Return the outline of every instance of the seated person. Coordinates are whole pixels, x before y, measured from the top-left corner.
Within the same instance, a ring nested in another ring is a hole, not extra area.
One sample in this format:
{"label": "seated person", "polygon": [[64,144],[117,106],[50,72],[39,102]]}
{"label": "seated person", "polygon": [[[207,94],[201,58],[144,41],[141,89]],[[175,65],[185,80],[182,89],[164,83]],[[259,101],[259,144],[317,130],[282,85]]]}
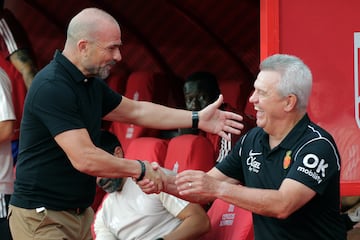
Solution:
{"label": "seated person", "polygon": [[[104,178],[98,177],[96,182],[109,194],[104,198],[103,202],[95,216],[94,226],[94,230],[97,240],[112,239],[147,239],[151,240],[156,239],[185,239],[189,240],[193,239],[197,239],[211,229],[209,219],[206,213],[200,205],[188,202],[162,192],[159,194],[145,194],[131,178],[117,179]],[[101,148],[119,157],[123,157],[123,152],[120,143],[115,135],[109,132],[103,131],[101,139]]]}
{"label": "seated person", "polygon": [[[199,111],[215,101],[221,93],[217,80],[216,76],[209,72],[198,71],[200,72],[195,72],[188,76],[184,83],[183,90],[186,108],[188,110],[195,111]],[[229,152],[239,138],[251,128],[255,126],[255,121],[247,117],[247,115],[234,108],[225,102],[221,107],[221,109],[239,113],[241,115],[244,117],[243,123],[244,125],[241,135],[231,135],[231,142],[229,142],[215,134],[199,132],[199,129],[179,129],[177,135],[186,134],[201,134],[207,137],[211,141],[214,146],[215,153],[217,158],[217,162],[221,161],[224,156]]]}

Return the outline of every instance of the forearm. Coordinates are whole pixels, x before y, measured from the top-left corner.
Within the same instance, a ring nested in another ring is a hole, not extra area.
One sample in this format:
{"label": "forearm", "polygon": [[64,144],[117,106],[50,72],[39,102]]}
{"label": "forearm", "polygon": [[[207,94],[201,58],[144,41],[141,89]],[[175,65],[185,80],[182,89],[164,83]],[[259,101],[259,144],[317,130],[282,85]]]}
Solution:
{"label": "forearm", "polygon": [[24,49],[20,49],[10,55],[10,60],[11,62],[15,67],[22,75],[27,89],[29,88],[32,81],[37,71],[36,65],[30,54],[28,50]]}
{"label": "forearm", "polygon": [[200,217],[194,215],[194,216],[184,219],[182,223],[175,229],[171,232],[163,237],[164,239],[165,240],[196,240],[200,238],[203,235],[210,230],[210,223],[208,219],[204,219],[202,216],[198,216]]}
{"label": "forearm", "polygon": [[[66,154],[75,168],[84,173],[91,175],[111,178],[124,177],[129,177],[138,178],[141,173],[141,166],[138,161],[134,161],[125,159],[120,159],[95,146],[92,142],[86,130],[84,129],[68,130],[60,134],[55,137],[55,140]],[[150,164],[147,164],[146,175],[152,171]]]}
{"label": "forearm", "polygon": [[0,143],[11,140],[13,135],[14,135],[14,120],[8,120],[4,121],[0,121],[0,130],[1,128],[0,135]]}
{"label": "forearm", "polygon": [[131,160],[123,158],[120,159],[106,152],[99,148],[94,147],[94,148],[86,150],[84,148],[84,151],[74,158],[70,159],[75,167],[80,171],[94,176],[99,176],[111,178],[124,177],[132,177],[136,179],[140,176],[141,172],[141,164],[137,161]]}
{"label": "forearm", "polygon": [[142,126],[149,128],[160,129],[164,129],[187,128],[192,126],[192,122],[191,112],[186,110],[170,108],[165,106],[144,101],[132,101],[127,98],[123,97],[122,101],[116,109],[115,109],[105,117],[106,120],[117,121],[126,123],[130,123]]}
{"label": "forearm", "polygon": [[218,194],[217,192],[216,197],[233,204],[244,209],[248,210],[257,214],[266,216],[282,218],[282,214],[284,214],[285,205],[284,196],[277,190],[265,189],[261,189],[251,188],[240,185],[236,185],[226,182],[222,182],[219,188]]}

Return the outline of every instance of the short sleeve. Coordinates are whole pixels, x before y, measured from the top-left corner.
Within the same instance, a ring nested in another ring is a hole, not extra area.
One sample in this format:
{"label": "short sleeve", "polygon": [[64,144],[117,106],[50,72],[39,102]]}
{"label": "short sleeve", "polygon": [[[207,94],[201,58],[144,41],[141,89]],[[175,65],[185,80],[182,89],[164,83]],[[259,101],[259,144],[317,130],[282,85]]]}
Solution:
{"label": "short sleeve", "polygon": [[34,95],[33,101],[31,103],[32,114],[36,115],[47,128],[51,133],[52,136],[56,136],[58,134],[67,130],[84,128],[85,126],[81,119],[81,111],[76,103],[79,101],[74,91],[68,86],[63,86],[59,87],[55,84],[44,83],[37,91]]}
{"label": "short sleeve", "polygon": [[3,69],[0,68],[0,117],[0,121],[12,120],[16,120],[15,113],[12,98],[11,83],[9,78]]}
{"label": "short sleeve", "polygon": [[320,194],[324,192],[330,180],[336,174],[340,171],[340,159],[335,144],[326,138],[321,137],[309,142],[300,149],[294,156],[294,163],[289,172],[286,178],[290,178],[300,182],[309,187]]}
{"label": "short sleeve", "polygon": [[160,200],[163,204],[166,209],[174,216],[177,216],[189,203],[189,202],[176,197],[163,192],[162,191],[159,195]]}

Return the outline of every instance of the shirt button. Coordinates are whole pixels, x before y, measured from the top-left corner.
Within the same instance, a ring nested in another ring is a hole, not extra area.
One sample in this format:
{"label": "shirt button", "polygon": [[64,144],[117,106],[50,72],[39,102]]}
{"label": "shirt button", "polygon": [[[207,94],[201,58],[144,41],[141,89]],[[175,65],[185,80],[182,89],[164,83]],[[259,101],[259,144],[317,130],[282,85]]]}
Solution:
{"label": "shirt button", "polygon": [[88,79],[84,79],[85,84],[87,81],[88,83]]}

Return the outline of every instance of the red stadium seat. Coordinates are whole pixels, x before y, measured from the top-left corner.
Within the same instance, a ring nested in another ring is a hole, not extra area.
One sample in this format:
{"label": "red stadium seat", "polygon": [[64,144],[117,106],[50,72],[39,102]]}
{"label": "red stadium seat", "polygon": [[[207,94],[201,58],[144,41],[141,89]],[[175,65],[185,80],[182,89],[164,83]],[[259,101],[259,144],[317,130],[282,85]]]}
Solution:
{"label": "red stadium seat", "polygon": [[[168,98],[168,92],[166,89],[165,79],[161,77],[161,75],[156,73],[146,72],[134,72],[130,74],[128,79],[125,93],[125,97],[138,101],[148,101],[156,103],[165,104]],[[157,136],[159,132],[158,130],[141,127],[133,124],[126,124],[117,122],[113,122],[110,127],[110,131],[116,134],[122,144],[124,150],[125,152],[130,142],[130,141],[138,137],[145,136],[153,137]]]}
{"label": "red stadium seat", "polygon": [[151,162],[155,162],[159,163],[160,166],[163,166],[167,150],[168,145],[168,141],[167,140],[151,137],[140,137],[131,141],[125,153],[125,157],[131,159],[136,159],[145,160]]}
{"label": "red stadium seat", "polygon": [[164,164],[165,168],[172,170],[176,172],[180,172],[184,170],[189,169],[208,171],[214,166],[215,162],[215,155],[213,146],[209,140],[205,136],[187,134],[172,138],[168,144],[168,148]]}
{"label": "red stadium seat", "polygon": [[251,87],[252,87],[249,82],[243,81],[241,79],[229,80],[224,79],[221,81],[219,81],[219,85],[222,95],[223,93],[224,98],[224,102],[228,103],[239,111],[243,111],[248,101],[249,93],[251,91]]}
{"label": "red stadium seat", "polygon": [[254,240],[253,224],[252,219],[252,213],[248,211],[228,203],[220,199],[216,199],[210,208],[207,212],[211,222],[211,230],[206,234],[199,240]]}

